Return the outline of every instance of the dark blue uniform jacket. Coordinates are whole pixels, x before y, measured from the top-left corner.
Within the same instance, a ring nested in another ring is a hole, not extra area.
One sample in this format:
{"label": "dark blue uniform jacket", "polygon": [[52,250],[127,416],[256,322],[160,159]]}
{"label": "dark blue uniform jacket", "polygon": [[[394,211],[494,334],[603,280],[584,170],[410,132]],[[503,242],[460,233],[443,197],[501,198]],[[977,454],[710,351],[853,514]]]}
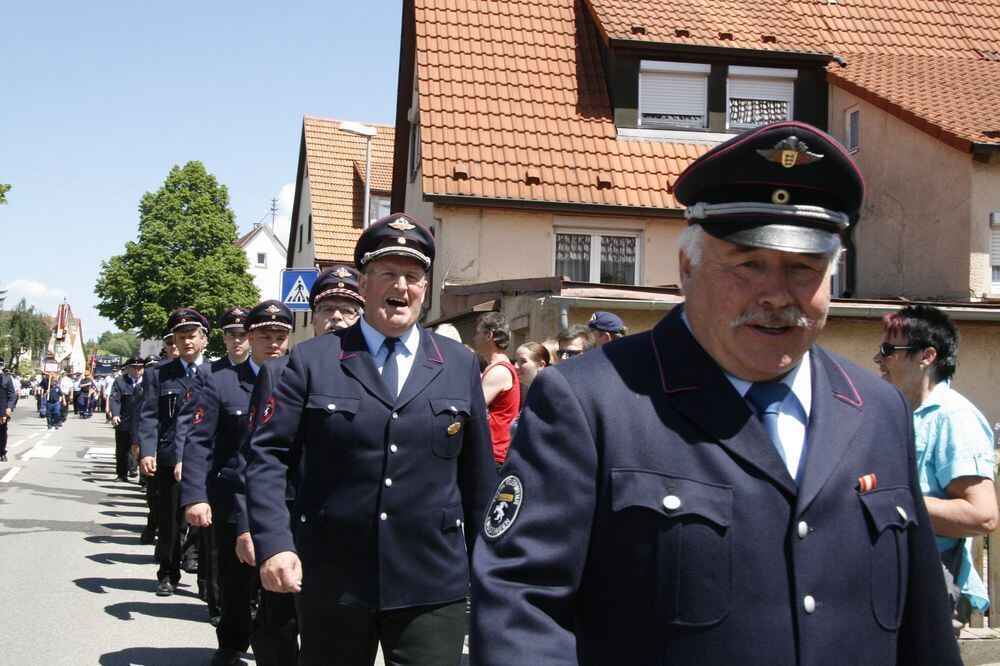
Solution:
{"label": "dark blue uniform jacket", "polygon": [[[482,514],[496,478],[477,359],[459,344],[421,329],[420,345],[402,392],[394,404],[375,366],[358,325],[297,344],[272,393],[258,413],[247,456],[247,505],[258,561],[262,562],[280,551],[298,551],[303,567],[303,593],[320,601],[378,610],[457,601],[467,596],[469,547],[461,527],[465,518],[475,522]],[[289,462],[297,445],[303,447],[295,510],[299,517],[297,536],[293,541],[285,499]]]}
{"label": "dark blue uniform jacket", "polygon": [[139,385],[133,381],[129,382],[129,376],[121,375],[114,379],[111,393],[109,397],[109,409],[112,417],[117,417],[121,419],[116,429],[123,432],[130,432],[135,413],[135,409],[139,401]]}
{"label": "dark blue uniform jacket", "polygon": [[[492,524],[490,537],[483,528],[475,549],[470,638],[473,664],[959,664],[940,563],[915,472],[911,410],[898,390],[869,372],[816,346],[811,349],[812,397],[806,462],[797,487],[758,419],[681,321],[679,307],[649,332],[630,336],[544,371],[533,386],[502,476],[520,480],[520,508],[505,531]],[[877,488],[861,493],[859,478],[870,473],[877,476]]]}
{"label": "dark blue uniform jacket", "polygon": [[213,373],[206,379],[192,400],[193,408],[185,445],[184,468],[180,501],[181,506],[207,501],[212,507],[213,520],[243,525],[241,532],[247,531],[245,516],[240,520],[241,511],[235,496],[243,493],[242,464],[239,452],[247,427],[251,394],[257,379],[248,361]]}

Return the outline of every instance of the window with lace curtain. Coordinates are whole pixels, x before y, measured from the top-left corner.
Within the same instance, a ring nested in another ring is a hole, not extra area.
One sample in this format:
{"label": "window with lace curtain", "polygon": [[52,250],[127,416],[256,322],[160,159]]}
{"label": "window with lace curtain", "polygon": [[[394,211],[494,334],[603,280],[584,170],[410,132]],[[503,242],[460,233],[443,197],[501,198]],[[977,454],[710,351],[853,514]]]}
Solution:
{"label": "window with lace curtain", "polygon": [[638,236],[634,234],[620,234],[566,231],[556,233],[555,266],[555,276],[565,276],[574,281],[629,285],[637,285],[638,261]]}

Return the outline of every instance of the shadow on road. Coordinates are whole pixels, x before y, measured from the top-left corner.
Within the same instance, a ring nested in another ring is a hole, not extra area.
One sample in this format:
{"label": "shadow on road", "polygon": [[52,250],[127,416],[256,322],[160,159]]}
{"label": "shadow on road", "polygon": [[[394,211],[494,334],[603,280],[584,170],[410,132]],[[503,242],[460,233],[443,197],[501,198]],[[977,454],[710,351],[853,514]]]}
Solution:
{"label": "shadow on road", "polygon": [[[98,663],[102,666],[187,666],[191,664],[208,664],[212,657],[214,650],[209,648],[179,647],[133,647],[101,655]],[[247,663],[240,660],[239,664]]]}
{"label": "shadow on road", "polygon": [[148,511],[101,511],[100,514],[111,517],[118,517],[122,518],[135,517],[144,518],[148,515]]}
{"label": "shadow on road", "polygon": [[116,535],[93,535],[85,537],[85,540],[91,543],[106,545],[108,544],[125,545],[135,545],[138,541],[138,537],[134,535],[124,535],[120,536]]}
{"label": "shadow on road", "polygon": [[140,532],[144,528],[144,524],[130,523],[101,523],[101,526],[109,530],[133,532]]}
{"label": "shadow on road", "polygon": [[[149,579],[88,577],[75,579],[72,583],[85,590],[93,593],[104,594],[110,589],[154,593],[156,586],[156,580],[151,575]],[[198,598],[196,593],[184,588],[178,588],[175,592],[175,596]]]}
{"label": "shadow on road", "polygon": [[[121,620],[132,620],[134,615],[146,615],[152,617],[185,620],[200,623],[204,623],[206,619],[206,606],[179,602],[150,601],[152,602],[124,602],[105,606],[105,612],[114,617]],[[157,664],[164,662],[151,662]]]}
{"label": "shadow on road", "polygon": [[150,554],[105,553],[87,555],[86,558],[101,564],[121,564],[150,565],[155,564],[155,559],[152,553],[152,548],[150,547]]}

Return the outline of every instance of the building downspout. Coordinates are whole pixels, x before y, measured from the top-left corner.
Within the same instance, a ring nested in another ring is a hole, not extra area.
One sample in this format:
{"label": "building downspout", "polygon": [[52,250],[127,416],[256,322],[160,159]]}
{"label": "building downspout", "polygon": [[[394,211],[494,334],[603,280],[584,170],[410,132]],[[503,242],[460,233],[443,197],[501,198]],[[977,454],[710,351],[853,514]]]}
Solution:
{"label": "building downspout", "polygon": [[853,239],[853,235],[858,219],[854,218],[843,235],[843,240],[846,253],[846,265],[845,288],[843,293],[836,296],[843,298],[852,298],[856,290],[857,270],[856,261],[857,253],[855,244]]}

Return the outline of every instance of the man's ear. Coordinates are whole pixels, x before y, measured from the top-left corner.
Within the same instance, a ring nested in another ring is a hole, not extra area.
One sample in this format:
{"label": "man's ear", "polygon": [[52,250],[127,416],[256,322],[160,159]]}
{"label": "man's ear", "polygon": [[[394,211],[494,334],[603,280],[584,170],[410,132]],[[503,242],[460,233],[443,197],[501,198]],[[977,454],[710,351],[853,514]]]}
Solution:
{"label": "man's ear", "polygon": [[937,358],[937,350],[932,347],[927,347],[922,350],[920,354],[921,362],[926,366],[931,366],[936,362]]}

